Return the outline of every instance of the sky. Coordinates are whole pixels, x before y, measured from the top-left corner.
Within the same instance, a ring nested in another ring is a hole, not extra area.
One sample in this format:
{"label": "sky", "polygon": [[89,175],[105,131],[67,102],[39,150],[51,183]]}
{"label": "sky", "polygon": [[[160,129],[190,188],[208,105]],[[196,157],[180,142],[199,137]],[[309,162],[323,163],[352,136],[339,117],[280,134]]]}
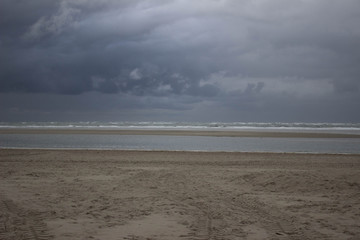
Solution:
{"label": "sky", "polygon": [[360,122],[360,0],[354,0],[143,0],[0,0],[0,121],[132,121],[281,122]]}

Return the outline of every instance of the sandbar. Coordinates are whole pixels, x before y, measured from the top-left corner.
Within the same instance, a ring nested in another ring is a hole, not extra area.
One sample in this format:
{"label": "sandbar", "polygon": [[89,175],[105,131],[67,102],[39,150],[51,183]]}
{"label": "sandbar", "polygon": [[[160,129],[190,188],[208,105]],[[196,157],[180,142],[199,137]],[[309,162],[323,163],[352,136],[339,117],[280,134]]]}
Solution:
{"label": "sandbar", "polygon": [[0,128],[0,134],[93,134],[116,135],[161,135],[184,136],[201,136],[224,137],[260,137],[283,138],[360,138],[360,134],[356,133],[340,133],[318,132],[275,131],[265,131],[233,130],[188,130],[184,129],[174,130],[160,129],[162,130],[150,129],[85,129],[69,129],[33,128]]}

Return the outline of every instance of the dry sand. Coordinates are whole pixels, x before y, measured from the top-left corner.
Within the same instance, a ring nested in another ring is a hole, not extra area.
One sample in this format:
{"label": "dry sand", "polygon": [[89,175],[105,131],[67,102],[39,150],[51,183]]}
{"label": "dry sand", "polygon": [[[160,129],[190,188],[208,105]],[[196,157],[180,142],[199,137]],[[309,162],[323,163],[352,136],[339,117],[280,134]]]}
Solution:
{"label": "dry sand", "polygon": [[0,239],[184,239],[360,239],[360,155],[249,153],[171,152],[163,151],[117,151],[75,150],[9,150],[1,149],[0,154]]}

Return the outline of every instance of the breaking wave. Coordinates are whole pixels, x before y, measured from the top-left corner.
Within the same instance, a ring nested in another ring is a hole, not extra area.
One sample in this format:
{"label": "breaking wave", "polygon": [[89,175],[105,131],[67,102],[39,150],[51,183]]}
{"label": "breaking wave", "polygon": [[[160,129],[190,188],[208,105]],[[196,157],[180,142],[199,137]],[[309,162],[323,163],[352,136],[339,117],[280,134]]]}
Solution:
{"label": "breaking wave", "polygon": [[94,129],[98,128],[105,129],[201,129],[237,130],[235,129],[244,130],[345,130],[352,131],[350,130],[360,131],[360,123],[307,123],[297,122],[293,123],[273,122],[266,122],[262,123],[256,122],[231,122],[227,123],[221,122],[212,122],[208,123],[202,122],[128,122],[124,121],[116,122],[100,122],[95,121],[91,122],[19,122],[15,123],[5,122],[0,122],[0,128],[57,128],[68,129],[77,128]]}

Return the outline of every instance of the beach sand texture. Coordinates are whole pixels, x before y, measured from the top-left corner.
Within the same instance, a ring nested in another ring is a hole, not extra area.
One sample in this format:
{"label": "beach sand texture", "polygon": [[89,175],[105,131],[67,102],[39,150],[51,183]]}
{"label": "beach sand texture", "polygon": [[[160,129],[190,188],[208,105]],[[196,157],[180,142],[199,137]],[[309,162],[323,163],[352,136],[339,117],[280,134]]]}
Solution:
{"label": "beach sand texture", "polygon": [[142,239],[360,239],[360,155],[265,153],[181,152],[159,151],[108,151],[86,150],[39,150],[1,149],[0,154],[0,239]]}

